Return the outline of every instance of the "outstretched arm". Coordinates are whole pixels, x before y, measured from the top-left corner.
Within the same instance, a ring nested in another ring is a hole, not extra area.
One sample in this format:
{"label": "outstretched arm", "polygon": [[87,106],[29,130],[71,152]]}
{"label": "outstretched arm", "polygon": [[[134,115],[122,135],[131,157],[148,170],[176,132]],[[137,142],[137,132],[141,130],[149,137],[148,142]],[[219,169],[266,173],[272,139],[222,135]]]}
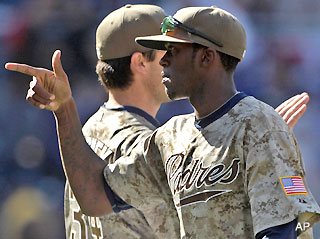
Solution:
{"label": "outstretched arm", "polygon": [[305,112],[307,108],[307,104],[309,101],[309,97],[307,93],[302,93],[290,98],[277,107],[275,110],[280,114],[291,129],[292,131],[298,121]]}
{"label": "outstretched arm", "polygon": [[9,63],[5,64],[6,69],[33,76],[26,98],[29,103],[38,108],[45,109],[53,111],[56,121],[57,131],[61,158],[65,174],[83,212],[92,216],[98,216],[110,213],[113,211],[105,192],[104,185],[103,170],[107,164],[97,156],[86,142],[82,132],[82,128],[75,102],[72,96],[68,78],[62,67],[60,57],[62,53],[58,50],[53,54],[52,61],[53,71],[41,68],[37,68],[23,64]]}

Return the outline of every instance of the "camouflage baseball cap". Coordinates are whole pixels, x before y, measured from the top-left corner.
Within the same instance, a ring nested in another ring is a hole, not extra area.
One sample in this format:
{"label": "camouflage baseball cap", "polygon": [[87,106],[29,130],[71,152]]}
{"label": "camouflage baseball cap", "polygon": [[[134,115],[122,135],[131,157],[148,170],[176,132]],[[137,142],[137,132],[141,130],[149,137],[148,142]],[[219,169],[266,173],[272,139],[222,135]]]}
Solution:
{"label": "camouflage baseball cap", "polygon": [[157,6],[140,4],[136,5],[132,5],[128,4],[112,12],[107,16],[103,20],[98,27],[96,33],[96,50],[98,59],[105,60],[119,58],[129,56],[133,53],[138,51],[141,52],[145,52],[151,49],[149,49],[137,44],[134,39],[138,36],[145,36],[159,34],[160,32],[159,26],[160,26],[162,20],[165,16],[163,9]]}
{"label": "camouflage baseball cap", "polygon": [[143,46],[148,47],[153,49],[166,50],[165,43],[169,42],[184,43],[196,43],[215,49],[228,55],[230,55],[242,60],[246,50],[246,34],[244,28],[237,18],[228,12],[215,6],[209,7],[190,7],[184,8],[176,12],[176,13],[172,18],[171,16],[164,18],[161,27],[162,35],[157,35],[145,37],[140,36],[136,38],[136,42]]}

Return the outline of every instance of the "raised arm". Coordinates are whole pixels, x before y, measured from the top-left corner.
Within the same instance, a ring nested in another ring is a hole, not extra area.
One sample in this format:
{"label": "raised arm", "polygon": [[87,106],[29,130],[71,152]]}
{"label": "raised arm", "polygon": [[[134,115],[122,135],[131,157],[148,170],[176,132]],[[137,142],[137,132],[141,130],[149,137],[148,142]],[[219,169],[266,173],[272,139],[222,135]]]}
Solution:
{"label": "raised arm", "polygon": [[307,104],[309,101],[309,97],[307,93],[302,93],[290,98],[277,107],[275,110],[280,114],[291,129],[292,131],[298,121],[305,112],[307,108]]}
{"label": "raised arm", "polygon": [[75,102],[72,96],[68,78],[62,67],[60,57],[62,53],[58,50],[53,54],[52,61],[53,71],[41,68],[37,68],[23,64],[13,63],[6,63],[5,68],[9,70],[14,71],[33,76],[26,98],[29,103],[38,108],[53,111],[56,120],[57,132],[61,157],[62,162],[65,174],[83,212],[92,216],[98,216],[113,212],[112,208],[106,195],[104,188],[104,184],[103,171],[106,163],[97,156],[86,142],[82,132],[82,128]]}

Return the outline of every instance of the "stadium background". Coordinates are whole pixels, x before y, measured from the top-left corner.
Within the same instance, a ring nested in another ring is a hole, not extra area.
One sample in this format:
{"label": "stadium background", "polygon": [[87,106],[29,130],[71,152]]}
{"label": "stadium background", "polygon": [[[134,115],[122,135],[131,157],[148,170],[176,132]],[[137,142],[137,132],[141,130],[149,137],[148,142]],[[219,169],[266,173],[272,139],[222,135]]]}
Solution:
{"label": "stadium background", "polygon": [[[248,36],[248,47],[245,59],[239,66],[235,76],[237,87],[275,107],[287,98],[304,91],[308,92],[311,98],[307,111],[294,130],[304,156],[308,182],[316,199],[320,204],[319,172],[320,168],[319,147],[320,125],[318,121],[320,114],[319,108],[320,104],[320,2],[316,0],[303,1],[297,0],[283,0],[274,5],[273,1],[237,0],[210,1],[204,0],[188,0],[172,1],[166,0],[142,1],[90,0],[0,0],[0,62],[3,67],[6,61],[20,62],[51,69],[51,55],[55,49],[61,49],[63,66],[68,75],[81,118],[83,123],[93,114],[106,98],[106,94],[98,82],[95,72],[96,57],[95,52],[95,29],[104,16],[127,3],[144,3],[155,4],[163,7],[168,15],[172,15],[178,9],[187,6],[205,6],[216,5],[226,9],[238,17],[245,26]],[[53,117],[50,112],[37,110],[24,100],[30,78],[0,69],[0,128],[0,238],[14,239],[39,238],[57,239],[64,238],[63,193],[65,179],[60,161]],[[163,105],[157,117],[161,122],[165,122],[175,112],[181,113],[193,111],[186,100]],[[320,238],[320,224],[315,229],[315,238]]]}

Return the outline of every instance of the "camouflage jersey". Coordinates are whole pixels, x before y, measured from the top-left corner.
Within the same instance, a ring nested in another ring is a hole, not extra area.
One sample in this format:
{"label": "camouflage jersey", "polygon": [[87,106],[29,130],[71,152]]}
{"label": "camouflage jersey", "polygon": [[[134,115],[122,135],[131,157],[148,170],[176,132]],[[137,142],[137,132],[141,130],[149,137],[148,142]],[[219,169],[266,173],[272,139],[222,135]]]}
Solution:
{"label": "camouflage jersey", "polygon": [[[303,161],[295,137],[281,117],[269,106],[253,97],[240,93],[233,97],[217,110],[209,115],[201,119],[196,119],[194,114],[174,117],[150,136],[145,143],[144,158],[136,156],[135,160],[122,158],[116,163],[105,168],[105,178],[109,185],[124,199],[128,198],[127,189],[140,195],[147,190],[146,185],[139,184],[135,179],[141,176],[141,172],[149,170],[151,175],[156,181],[162,180],[164,172],[170,188],[180,221],[181,238],[205,238],[224,239],[228,238],[253,239],[256,234],[268,228],[288,223],[298,218],[298,225],[307,223],[310,227],[320,220],[320,209],[306,184]],[[148,194],[144,194],[140,199],[136,196],[134,204],[141,207],[148,202]],[[311,239],[310,230],[306,231],[298,230],[298,234],[305,235]],[[131,185],[125,185],[125,176],[130,175]]]}
{"label": "camouflage jersey", "polygon": [[[100,217],[93,217],[87,216],[82,213],[68,182],[66,182],[65,193],[65,203],[64,210],[65,216],[66,238],[69,239],[115,239],[148,239],[171,238],[179,238],[179,232],[178,219],[173,204],[171,204],[171,212],[163,200],[159,200],[153,203],[155,210],[149,209],[146,214],[132,207],[127,210],[123,210],[116,214],[112,214]],[[122,155],[130,155],[131,150],[141,141],[153,132],[158,125],[157,121],[145,112],[135,107],[129,106],[125,106],[113,109],[108,109],[104,104],[87,122],[82,129],[87,142],[98,156],[109,163],[113,163],[116,159]],[[161,228],[166,220],[169,212],[173,213],[173,217],[176,222],[171,224],[177,228],[170,231],[165,231]]]}

